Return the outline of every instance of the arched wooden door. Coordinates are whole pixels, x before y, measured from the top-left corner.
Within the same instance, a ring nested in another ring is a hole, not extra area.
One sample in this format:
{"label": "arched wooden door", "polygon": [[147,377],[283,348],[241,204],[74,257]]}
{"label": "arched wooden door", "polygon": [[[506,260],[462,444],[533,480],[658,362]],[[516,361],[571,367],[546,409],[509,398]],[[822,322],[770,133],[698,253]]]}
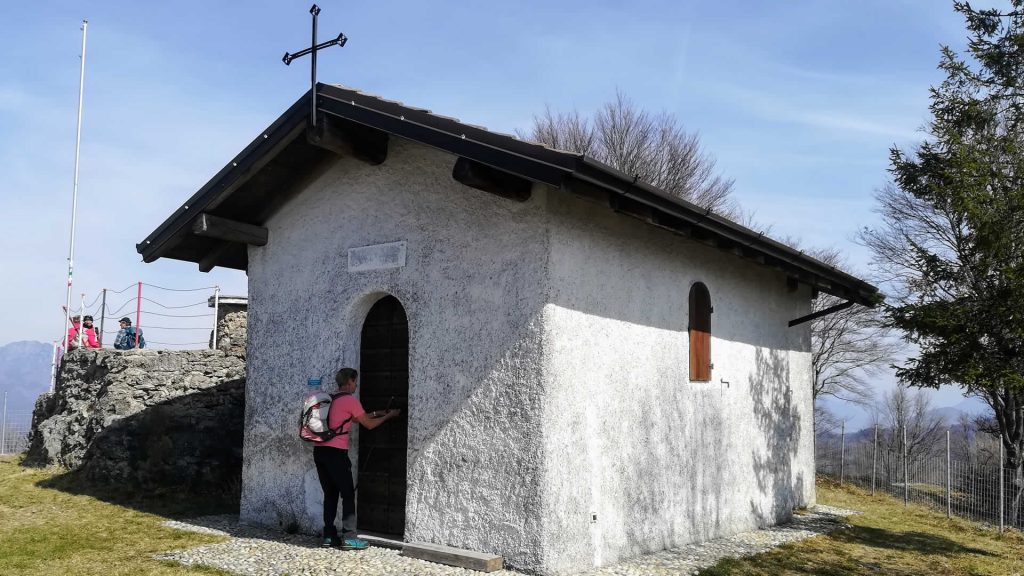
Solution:
{"label": "arched wooden door", "polygon": [[358,529],[401,537],[404,533],[406,490],[406,460],[408,436],[408,320],[402,304],[391,295],[378,301],[370,310],[363,325],[361,340],[359,397],[366,411],[382,410],[395,407],[402,411],[400,416],[372,430],[360,429],[358,445],[359,468],[357,490]]}

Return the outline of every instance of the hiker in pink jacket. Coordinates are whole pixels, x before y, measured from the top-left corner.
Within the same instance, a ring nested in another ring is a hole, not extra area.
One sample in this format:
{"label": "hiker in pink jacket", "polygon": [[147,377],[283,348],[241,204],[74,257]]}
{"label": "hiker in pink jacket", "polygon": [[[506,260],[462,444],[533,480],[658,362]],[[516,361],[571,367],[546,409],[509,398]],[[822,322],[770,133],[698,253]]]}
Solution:
{"label": "hiker in pink jacket", "polygon": [[[93,326],[93,320],[92,316],[86,315],[81,321],[76,317],[71,318],[72,327],[68,329],[68,350],[76,348],[80,346],[86,348],[100,348],[100,344]],[[81,330],[81,342],[78,341],[80,328]]]}

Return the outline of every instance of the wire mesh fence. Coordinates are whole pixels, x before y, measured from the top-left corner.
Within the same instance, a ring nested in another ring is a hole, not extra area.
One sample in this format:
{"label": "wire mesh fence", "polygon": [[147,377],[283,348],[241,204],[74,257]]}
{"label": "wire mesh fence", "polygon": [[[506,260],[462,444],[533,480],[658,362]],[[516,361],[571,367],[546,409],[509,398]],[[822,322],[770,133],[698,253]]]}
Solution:
{"label": "wire mesh fence", "polygon": [[31,413],[6,413],[4,418],[0,422],[0,455],[17,454],[26,451],[28,447],[28,440],[32,415]]}
{"label": "wire mesh fence", "polygon": [[888,494],[905,502],[926,505],[956,516],[997,526],[1024,529],[1024,478],[1020,469],[1015,470],[1003,467],[1001,457],[988,464],[953,458],[948,438],[945,445],[923,447],[901,442],[897,433],[881,439],[876,431],[874,436],[849,442],[844,435],[839,438],[817,438],[815,445],[817,473],[876,492]]}

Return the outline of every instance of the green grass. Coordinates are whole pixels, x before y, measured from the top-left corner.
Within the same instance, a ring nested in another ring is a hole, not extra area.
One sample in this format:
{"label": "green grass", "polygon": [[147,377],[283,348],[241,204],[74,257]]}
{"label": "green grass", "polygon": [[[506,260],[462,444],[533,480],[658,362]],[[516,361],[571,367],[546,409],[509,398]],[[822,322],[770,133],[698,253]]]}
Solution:
{"label": "green grass", "polygon": [[921,506],[912,505],[905,508],[902,501],[883,495],[871,496],[869,492],[850,486],[839,486],[833,481],[819,477],[817,485],[819,503],[865,512],[848,518],[852,528],[781,547],[773,551],[740,560],[725,560],[701,572],[701,576],[796,575],[845,576],[868,575],[916,576],[921,575],[1024,575],[1024,536],[1018,531],[999,532],[962,519],[947,519],[944,514]]}
{"label": "green grass", "polygon": [[[0,575],[38,576],[47,575],[139,575],[228,574],[221,571],[202,568],[185,568],[170,562],[161,562],[151,559],[157,553],[221,541],[222,537],[183,532],[162,527],[165,516],[179,516],[212,510],[208,501],[199,502],[189,498],[129,499],[113,490],[94,489],[80,479],[57,470],[22,467],[16,457],[0,457]],[[162,517],[143,510],[160,511]]]}
{"label": "green grass", "polygon": [[[181,567],[173,563],[153,561],[154,554],[220,541],[224,538],[166,529],[160,525],[166,518],[229,511],[238,500],[231,496],[197,499],[169,493],[137,497],[109,487],[95,487],[74,476],[54,469],[23,468],[15,457],[0,457],[0,575],[136,575],[227,574],[213,569]],[[867,575],[1024,575],[1024,536],[1014,530],[1004,534],[915,505],[905,509],[900,500],[818,479],[818,499],[821,503],[865,512],[847,519],[854,527],[782,547],[774,551],[741,560],[725,560],[701,572],[702,576],[743,575],[811,575],[834,576]]]}

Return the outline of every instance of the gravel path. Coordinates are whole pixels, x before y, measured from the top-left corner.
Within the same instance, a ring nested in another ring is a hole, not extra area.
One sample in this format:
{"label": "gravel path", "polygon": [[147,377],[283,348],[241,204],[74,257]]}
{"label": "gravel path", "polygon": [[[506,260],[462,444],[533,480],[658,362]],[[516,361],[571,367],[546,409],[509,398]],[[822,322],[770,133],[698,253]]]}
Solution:
{"label": "gravel path", "polygon": [[[157,559],[175,561],[185,565],[206,565],[246,576],[322,576],[337,575],[394,576],[469,576],[481,573],[404,557],[396,550],[374,547],[361,551],[343,551],[319,548],[318,539],[305,535],[290,535],[262,528],[240,524],[234,516],[207,516],[187,522],[168,521],[163,524],[172,528],[231,537],[227,542],[159,555]],[[792,523],[650,554],[584,573],[580,576],[650,576],[691,574],[716,563],[722,558],[754,555],[787,543],[801,540],[846,527],[844,517],[858,512],[819,505],[807,513],[796,516]],[[519,576],[518,572],[503,570],[491,573],[496,576]]]}

